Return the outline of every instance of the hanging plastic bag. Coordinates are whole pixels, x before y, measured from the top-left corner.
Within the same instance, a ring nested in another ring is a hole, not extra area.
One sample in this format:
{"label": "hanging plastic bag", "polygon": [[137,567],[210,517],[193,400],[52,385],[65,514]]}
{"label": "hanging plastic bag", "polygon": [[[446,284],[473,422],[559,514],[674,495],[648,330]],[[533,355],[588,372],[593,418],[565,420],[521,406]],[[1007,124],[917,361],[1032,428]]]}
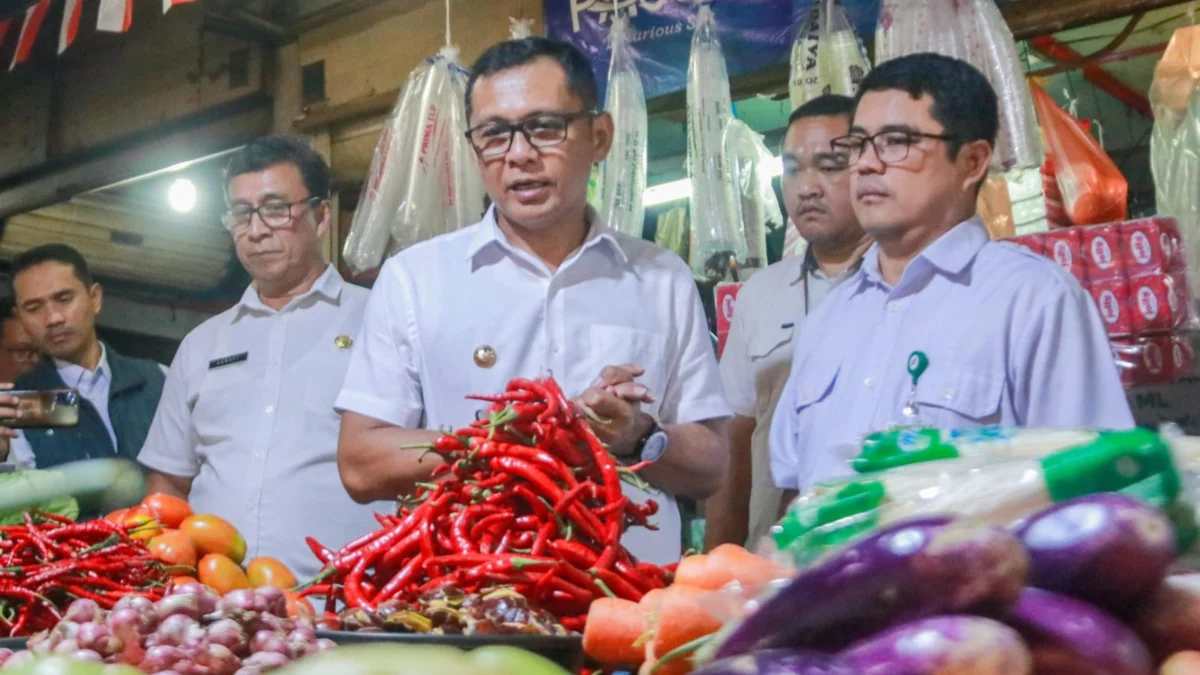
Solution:
{"label": "hanging plastic bag", "polygon": [[614,120],[614,141],[607,159],[600,167],[597,191],[597,207],[601,221],[615,230],[640,238],[644,228],[644,211],[643,198],[646,186],[647,143],[648,123],[645,97],[633,50],[629,42],[628,19],[623,16],[614,19],[610,33],[612,56],[607,85],[605,108]]}
{"label": "hanging plastic bag", "polygon": [[1097,141],[1081,127],[1078,121],[1057,105],[1053,99],[1040,87],[1031,83],[1034,102],[1041,123],[1066,214],[1075,225],[1087,225],[1126,220],[1128,184],[1123,175]]}
{"label": "hanging plastic bag", "polygon": [[[766,236],[768,230],[774,230],[785,222],[772,185],[772,168],[778,161],[766,146],[762,136],[740,120],[731,119],[726,128],[722,150],[726,155],[724,163],[730,167],[732,180],[740,195],[743,229],[747,245],[746,267],[753,269],[765,267],[767,262]],[[741,275],[738,279],[744,281],[747,275]]]}
{"label": "hanging plastic bag", "polygon": [[533,36],[533,25],[534,21],[531,19],[520,19],[513,17],[509,17],[510,25],[510,40],[516,40],[525,39]]}
{"label": "hanging plastic bag", "polygon": [[[1150,144],[1151,167],[1155,182],[1158,212],[1162,215],[1173,215],[1178,219],[1191,269],[1200,269],[1200,92],[1200,25],[1177,29],[1157,66],[1149,95],[1154,115],[1154,125]],[[1192,274],[1192,291],[1200,296],[1200,274]]]}
{"label": "hanging plastic bag", "polygon": [[1042,147],[1038,137],[1037,121],[1012,34],[993,0],[883,0],[875,43],[877,64],[905,55],[926,52],[934,52],[964,60],[979,69],[990,81],[999,99],[1000,129],[992,165],[995,170],[1004,172],[1016,167],[1036,167],[1042,164]]}
{"label": "hanging plastic bag", "polygon": [[865,49],[837,0],[812,0],[812,5],[805,21],[797,32],[792,51],[790,97],[793,108],[824,94],[854,95],[861,81],[871,67]]}
{"label": "hanging plastic bag", "polygon": [[694,274],[704,282],[714,284],[730,277],[731,272],[747,260],[747,246],[742,224],[740,193],[725,162],[726,155],[722,150],[726,125],[732,117],[732,105],[725,59],[716,32],[715,18],[709,4],[699,6],[689,61],[687,92],[687,128],[688,146],[687,167],[692,189],[690,209],[694,245],[691,250],[691,264]]}

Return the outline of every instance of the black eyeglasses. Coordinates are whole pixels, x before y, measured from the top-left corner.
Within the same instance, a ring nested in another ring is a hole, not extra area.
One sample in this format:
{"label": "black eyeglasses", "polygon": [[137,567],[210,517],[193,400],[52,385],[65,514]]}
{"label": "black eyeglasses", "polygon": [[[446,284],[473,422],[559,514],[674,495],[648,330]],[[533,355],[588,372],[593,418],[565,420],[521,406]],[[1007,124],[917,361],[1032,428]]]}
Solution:
{"label": "black eyeglasses", "polygon": [[539,149],[558,145],[566,140],[569,125],[574,121],[591,118],[597,115],[597,111],[583,111],[574,113],[556,114],[543,114],[532,116],[515,123],[494,121],[485,123],[469,129],[466,133],[467,138],[479,156],[485,159],[493,159],[503,156],[509,151],[516,133],[520,132],[531,146]]}
{"label": "black eyeglasses", "polygon": [[312,197],[307,199],[290,202],[268,202],[257,207],[241,204],[230,207],[222,215],[221,219],[224,226],[234,234],[239,234],[249,229],[252,218],[256,213],[264,225],[271,229],[281,229],[290,226],[300,214],[292,210],[297,206],[306,206],[310,208],[324,200],[320,197]]}
{"label": "black eyeglasses", "polygon": [[868,143],[872,144],[880,161],[886,164],[898,163],[908,159],[912,146],[924,139],[929,139],[950,142],[960,141],[959,137],[904,130],[888,130],[869,136],[858,134],[852,134],[834,139],[830,142],[835,149],[845,153],[849,164],[853,165],[860,161],[866,149]]}

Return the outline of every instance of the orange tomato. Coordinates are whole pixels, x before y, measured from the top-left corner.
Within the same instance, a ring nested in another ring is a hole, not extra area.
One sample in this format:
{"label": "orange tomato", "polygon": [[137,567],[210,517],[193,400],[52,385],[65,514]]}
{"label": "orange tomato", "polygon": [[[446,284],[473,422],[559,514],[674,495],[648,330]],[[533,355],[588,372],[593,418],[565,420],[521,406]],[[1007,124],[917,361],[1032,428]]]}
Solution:
{"label": "orange tomato", "polygon": [[129,532],[132,539],[139,540],[149,540],[161,533],[164,529],[159,521],[157,512],[145,506],[139,506],[131,509],[126,513],[118,524]]}
{"label": "orange tomato", "polygon": [[183,521],[179,529],[190,537],[199,555],[218,554],[228,557],[238,565],[244,560],[246,552],[246,542],[239,532],[228,522],[214,515],[204,514],[191,515]]}
{"label": "orange tomato", "polygon": [[272,557],[263,556],[253,559],[246,567],[247,577],[253,587],[268,586],[273,586],[286,591],[295,587],[298,583],[296,577],[283,563]]}
{"label": "orange tomato", "polygon": [[171,565],[194,567],[197,562],[197,553],[194,545],[188,535],[179,530],[166,530],[150,540],[148,547],[151,553],[156,559]]}
{"label": "orange tomato", "polygon": [[143,500],[142,505],[156,512],[161,522],[168,528],[178,528],[185,519],[192,514],[189,504],[184,500],[167,494],[155,493]]}
{"label": "orange tomato", "polygon": [[244,572],[238,564],[228,557],[220,554],[207,554],[200,561],[197,567],[199,581],[223,595],[233,590],[249,588],[250,584]]}
{"label": "orange tomato", "polygon": [[305,617],[312,618],[315,614],[315,610],[310,601],[306,598],[298,597],[298,594],[290,591],[285,591],[285,595],[287,600],[287,612],[288,616],[293,618],[300,617]]}
{"label": "orange tomato", "polygon": [[125,517],[129,512],[130,508],[122,508],[114,511],[105,516],[104,520],[115,525],[120,525]]}
{"label": "orange tomato", "polygon": [[183,585],[195,583],[199,583],[198,579],[194,577],[190,576],[172,576],[172,582],[176,588]]}

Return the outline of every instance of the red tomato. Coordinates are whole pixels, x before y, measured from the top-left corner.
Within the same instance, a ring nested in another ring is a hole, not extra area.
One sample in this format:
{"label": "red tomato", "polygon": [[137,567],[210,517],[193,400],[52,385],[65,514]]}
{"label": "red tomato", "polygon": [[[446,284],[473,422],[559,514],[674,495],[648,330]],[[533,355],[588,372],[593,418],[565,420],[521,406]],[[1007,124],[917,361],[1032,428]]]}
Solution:
{"label": "red tomato", "polygon": [[315,614],[315,610],[310,601],[306,598],[298,597],[298,594],[290,591],[285,591],[285,595],[287,599],[287,610],[288,616],[293,618],[300,617],[312,618]]}
{"label": "red tomato", "polygon": [[247,576],[252,587],[273,586],[288,591],[298,585],[296,577],[284,564],[272,557],[263,556],[253,559],[246,567]]}
{"label": "red tomato", "polygon": [[188,584],[199,583],[197,578],[190,576],[173,576],[170,580],[175,587],[179,587]]}
{"label": "red tomato", "polygon": [[148,547],[151,553],[157,560],[173,565],[195,567],[197,560],[197,553],[194,545],[188,535],[178,530],[168,530],[159,534],[149,541]]}
{"label": "red tomato", "polygon": [[189,505],[185,500],[167,494],[155,493],[143,500],[142,505],[156,512],[162,523],[169,528],[178,528],[186,518],[193,514]]}
{"label": "red tomato", "polygon": [[104,520],[113,524],[118,525],[122,524],[125,517],[131,509],[123,508],[114,511],[105,516]]}
{"label": "red tomato", "polygon": [[208,554],[201,559],[197,567],[199,581],[217,591],[220,595],[224,595],[233,590],[249,588],[250,584],[243,570],[231,559],[226,556],[218,554]]}
{"label": "red tomato", "polygon": [[229,557],[234,563],[239,564],[244,560],[246,552],[246,543],[240,533],[228,522],[216,516],[207,514],[199,514],[190,516],[184,520],[180,527],[192,540],[199,555],[218,554]]}
{"label": "red tomato", "polygon": [[158,518],[157,512],[145,506],[138,506],[129,510],[118,524],[130,533],[131,538],[137,540],[149,540],[161,533],[164,529]]}

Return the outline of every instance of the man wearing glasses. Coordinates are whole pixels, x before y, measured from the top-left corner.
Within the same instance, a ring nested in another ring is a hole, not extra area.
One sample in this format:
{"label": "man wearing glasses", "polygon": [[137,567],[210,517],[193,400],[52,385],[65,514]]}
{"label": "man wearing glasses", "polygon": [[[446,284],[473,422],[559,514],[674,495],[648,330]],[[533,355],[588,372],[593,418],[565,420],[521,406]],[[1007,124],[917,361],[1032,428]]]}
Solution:
{"label": "man wearing glasses", "polygon": [[586,57],[570,45],[540,38],[504,42],[486,51],[475,63],[467,90],[468,133],[493,206],[479,223],[404,250],[385,263],[367,306],[360,349],[354,355],[337,406],[344,412],[338,460],[344,483],[354,499],[364,502],[410,493],[416,483],[427,480],[438,460],[401,447],[432,441],[439,427],[458,427],[473,419],[482,406],[464,398],[468,393],[501,391],[510,378],[553,375],[567,393],[610,422],[594,427],[613,454],[625,462],[651,461],[641,475],[653,486],[652,495],[630,487],[625,492],[634,501],[657,500],[657,533],[634,527],[622,542],[640,559],[661,564],[680,557],[680,520],[672,494],[702,498],[716,491],[728,462],[723,420],[729,415],[698,294],[684,261],[650,243],[613,232],[586,205],[590,169],[607,155],[613,136],[612,118],[594,111],[597,101],[596,80]]}
{"label": "man wearing glasses", "polygon": [[1012,245],[991,242],[975,212],[978,188],[987,175],[998,128],[997,97],[984,76],[965,62],[934,54],[919,54],[882,63],[861,84],[850,134],[832,143],[849,156],[854,211],[863,228],[877,242],[867,251],[860,271],[831,293],[809,318],[796,343],[792,369],[770,430],[772,474],[779,488],[795,491],[849,472],[848,460],[859,451],[864,435],[896,425],[924,425],[952,429],[987,425],[1130,428],[1133,421],[1097,309],[1075,280],[1052,263]]}
{"label": "man wearing glasses", "polygon": [[233,237],[237,257],[254,281],[233,308],[210,319],[186,336],[170,369],[160,405],[138,460],[150,470],[147,489],[187,498],[196,512],[213,513],[231,522],[245,536],[249,557],[266,554],[280,559],[302,579],[314,575],[320,566],[297,533],[302,531],[336,547],[377,526],[371,508],[355,504],[341,486],[335,462],[339,419],[332,406],[355,344],[367,296],[364,289],[345,283],[334,267],[323,261],[320,242],[331,226],[330,175],[326,163],[302,139],[271,137],[253,141],[233,155],[226,169],[226,209],[222,221]]}

